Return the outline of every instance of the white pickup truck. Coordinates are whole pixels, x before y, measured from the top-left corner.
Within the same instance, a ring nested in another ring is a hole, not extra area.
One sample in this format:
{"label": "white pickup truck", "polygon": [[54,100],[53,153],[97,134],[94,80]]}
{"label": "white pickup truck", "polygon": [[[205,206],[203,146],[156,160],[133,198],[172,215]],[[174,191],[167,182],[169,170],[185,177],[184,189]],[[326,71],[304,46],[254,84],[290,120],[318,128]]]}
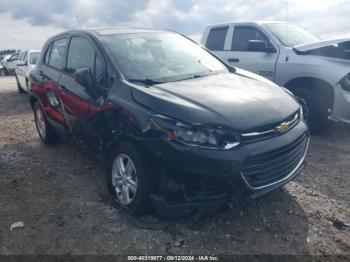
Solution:
{"label": "white pickup truck", "polygon": [[339,121],[350,123],[350,38],[344,38],[328,40],[322,40],[303,28],[293,24],[277,22],[240,22],[211,25],[207,27],[202,37],[201,42],[206,48],[210,50],[217,56],[230,65],[244,69],[260,75],[288,89],[298,97],[304,108],[311,129],[318,130],[323,127],[327,118]]}

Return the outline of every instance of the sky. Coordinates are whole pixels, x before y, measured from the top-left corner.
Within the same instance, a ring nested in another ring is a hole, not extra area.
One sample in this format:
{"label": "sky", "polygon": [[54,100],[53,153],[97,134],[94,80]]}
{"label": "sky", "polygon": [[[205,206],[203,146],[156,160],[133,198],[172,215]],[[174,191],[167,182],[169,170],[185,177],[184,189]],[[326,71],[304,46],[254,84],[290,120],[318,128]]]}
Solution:
{"label": "sky", "polygon": [[40,48],[48,37],[63,31],[71,29],[116,26],[151,27],[175,30],[185,34],[198,41],[207,24],[237,21],[287,21],[301,25],[323,38],[334,37],[338,35],[350,34],[350,0],[259,0],[131,0],[31,0],[0,0],[0,49],[19,49]]}

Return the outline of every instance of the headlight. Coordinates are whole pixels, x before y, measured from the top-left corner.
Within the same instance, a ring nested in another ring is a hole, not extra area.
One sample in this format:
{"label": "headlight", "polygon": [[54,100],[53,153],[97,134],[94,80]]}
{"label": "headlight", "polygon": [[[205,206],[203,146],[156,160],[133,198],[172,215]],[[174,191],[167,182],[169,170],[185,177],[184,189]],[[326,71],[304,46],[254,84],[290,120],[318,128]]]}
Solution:
{"label": "headlight", "polygon": [[348,74],[344,77],[343,78],[340,82],[341,85],[344,90],[350,92],[350,73]]}
{"label": "headlight", "polygon": [[151,126],[155,129],[162,132],[168,140],[185,145],[204,148],[209,149],[218,149],[227,150],[238,146],[240,143],[239,135],[232,131],[221,129],[223,128],[210,128],[199,126],[193,126],[185,124],[161,115],[155,115],[151,117]]}

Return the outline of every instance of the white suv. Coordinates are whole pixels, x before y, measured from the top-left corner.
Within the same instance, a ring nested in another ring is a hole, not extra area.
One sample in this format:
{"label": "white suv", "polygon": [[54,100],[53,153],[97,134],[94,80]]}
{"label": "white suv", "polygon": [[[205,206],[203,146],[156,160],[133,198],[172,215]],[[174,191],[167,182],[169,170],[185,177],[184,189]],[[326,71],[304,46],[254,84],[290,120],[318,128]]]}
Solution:
{"label": "white suv", "polygon": [[329,40],[323,40],[301,27],[292,24],[277,22],[241,22],[212,25],[207,27],[202,37],[201,43],[227,63],[233,66],[241,68],[263,76],[288,89],[299,98],[304,107],[310,127],[314,130],[322,128],[327,118],[344,122],[350,123],[350,38],[345,38]]}

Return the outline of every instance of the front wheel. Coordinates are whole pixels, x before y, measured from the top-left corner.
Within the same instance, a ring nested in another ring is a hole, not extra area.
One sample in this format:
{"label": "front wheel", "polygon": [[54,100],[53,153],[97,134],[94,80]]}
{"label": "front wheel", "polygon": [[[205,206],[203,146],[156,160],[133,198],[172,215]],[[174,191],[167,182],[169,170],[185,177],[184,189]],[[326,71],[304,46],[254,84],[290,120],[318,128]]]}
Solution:
{"label": "front wheel", "polygon": [[295,90],[295,95],[302,107],[304,112],[304,117],[309,127],[310,131],[314,133],[318,133],[326,129],[327,125],[327,108],[322,104],[322,100],[317,98],[319,97],[314,94],[302,89]]}
{"label": "front wheel", "polygon": [[47,121],[41,106],[39,102],[35,102],[37,103],[34,106],[34,117],[37,130],[39,135],[41,139],[44,143],[49,145],[57,143],[59,141],[59,137],[55,130],[54,129]]}
{"label": "front wheel", "polygon": [[150,203],[150,196],[156,183],[154,179],[151,179],[151,169],[140,149],[132,144],[127,142],[122,142],[112,154],[112,160],[110,164],[109,172],[107,178],[108,188],[112,197],[113,202],[135,215],[139,216],[150,212],[151,208]]}

